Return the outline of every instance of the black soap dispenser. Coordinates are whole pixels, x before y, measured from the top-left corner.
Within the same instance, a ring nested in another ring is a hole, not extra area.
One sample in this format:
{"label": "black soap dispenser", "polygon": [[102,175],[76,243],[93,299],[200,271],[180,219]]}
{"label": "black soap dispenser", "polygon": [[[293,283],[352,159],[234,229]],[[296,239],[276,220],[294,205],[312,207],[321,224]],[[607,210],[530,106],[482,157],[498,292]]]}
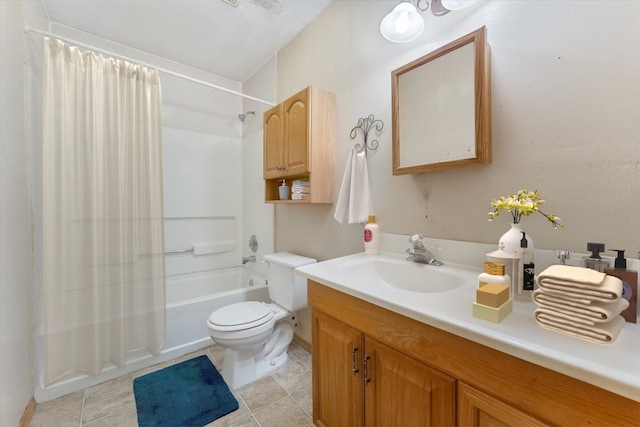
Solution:
{"label": "black soap dispenser", "polygon": [[532,294],[534,290],[535,280],[535,275],[534,254],[532,250],[528,248],[528,244],[525,232],[522,232],[522,238],[520,242],[520,248],[516,250],[516,254],[519,258],[520,270],[521,273],[518,279],[517,287],[514,293],[514,297],[517,301],[528,302],[532,301]]}
{"label": "black soap dispenser", "polygon": [[587,250],[592,252],[590,256],[585,259],[585,264],[587,268],[593,269],[600,272],[604,272],[604,269],[609,267],[609,263],[608,260],[604,259],[600,256],[600,252],[605,252],[605,244],[601,243],[587,243]]}

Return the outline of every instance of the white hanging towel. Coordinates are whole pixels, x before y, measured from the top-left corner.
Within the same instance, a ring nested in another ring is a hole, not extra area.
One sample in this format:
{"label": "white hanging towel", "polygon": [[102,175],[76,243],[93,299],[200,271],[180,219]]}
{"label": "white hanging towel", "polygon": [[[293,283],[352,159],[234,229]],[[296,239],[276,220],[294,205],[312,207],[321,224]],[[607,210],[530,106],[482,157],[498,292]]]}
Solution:
{"label": "white hanging towel", "polygon": [[355,148],[352,148],[348,157],[334,216],[334,217],[342,226],[346,221],[350,224],[367,222],[372,206],[368,174],[366,151],[356,152]]}

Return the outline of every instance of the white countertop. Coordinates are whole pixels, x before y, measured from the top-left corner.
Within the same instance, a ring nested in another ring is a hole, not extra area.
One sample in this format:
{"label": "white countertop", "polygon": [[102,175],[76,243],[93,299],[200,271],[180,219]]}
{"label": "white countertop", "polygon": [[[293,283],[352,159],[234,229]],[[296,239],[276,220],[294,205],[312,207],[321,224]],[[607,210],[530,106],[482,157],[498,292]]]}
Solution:
{"label": "white countertop", "polygon": [[[610,344],[600,345],[539,327],[532,317],[537,304],[513,301],[513,312],[498,324],[483,320],[472,316],[472,305],[476,297],[477,279],[482,267],[470,267],[445,262],[443,267],[422,264],[420,268],[450,270],[466,277],[464,285],[444,292],[426,293],[404,290],[389,286],[372,285],[366,274],[349,274],[344,265],[356,263],[368,257],[360,253],[297,268],[297,272],[308,278],[335,289],[426,324],[599,387],[640,402],[640,325],[627,323],[615,341]],[[406,255],[385,252],[382,257],[404,263]]]}

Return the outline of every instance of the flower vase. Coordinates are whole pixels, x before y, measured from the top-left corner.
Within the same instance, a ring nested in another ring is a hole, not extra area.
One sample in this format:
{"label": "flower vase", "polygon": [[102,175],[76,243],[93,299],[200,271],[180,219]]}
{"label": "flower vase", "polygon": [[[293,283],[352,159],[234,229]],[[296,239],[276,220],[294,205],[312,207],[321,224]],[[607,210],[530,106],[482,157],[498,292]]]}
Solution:
{"label": "flower vase", "polygon": [[[521,247],[522,232],[524,231],[519,223],[517,224],[511,224],[511,228],[504,234],[500,237],[498,247],[510,253],[514,253],[514,252]],[[531,237],[525,231],[527,243],[527,249],[534,250],[534,243]]]}

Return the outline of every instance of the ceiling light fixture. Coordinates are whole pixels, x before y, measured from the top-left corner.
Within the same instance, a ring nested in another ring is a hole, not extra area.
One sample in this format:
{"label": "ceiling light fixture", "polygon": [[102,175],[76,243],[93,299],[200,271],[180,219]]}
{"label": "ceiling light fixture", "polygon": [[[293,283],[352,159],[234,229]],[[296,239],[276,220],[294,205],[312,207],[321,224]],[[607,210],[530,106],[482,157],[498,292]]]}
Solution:
{"label": "ceiling light fixture", "polygon": [[418,12],[415,6],[408,0],[402,0],[391,12],[384,17],[380,25],[380,32],[387,40],[398,43],[408,42],[414,40],[421,35],[424,29],[424,19]]}
{"label": "ceiling light fixture", "polygon": [[[384,17],[380,25],[380,32],[387,40],[397,43],[404,43],[412,41],[419,37],[422,33],[424,29],[424,20],[419,12],[423,12],[429,9],[429,0],[424,0],[425,6],[421,7],[421,0],[416,0],[416,6],[409,0],[401,0],[401,2],[389,13]],[[478,0],[431,0],[431,12],[436,16],[443,16],[453,10],[459,10],[468,7]]]}

